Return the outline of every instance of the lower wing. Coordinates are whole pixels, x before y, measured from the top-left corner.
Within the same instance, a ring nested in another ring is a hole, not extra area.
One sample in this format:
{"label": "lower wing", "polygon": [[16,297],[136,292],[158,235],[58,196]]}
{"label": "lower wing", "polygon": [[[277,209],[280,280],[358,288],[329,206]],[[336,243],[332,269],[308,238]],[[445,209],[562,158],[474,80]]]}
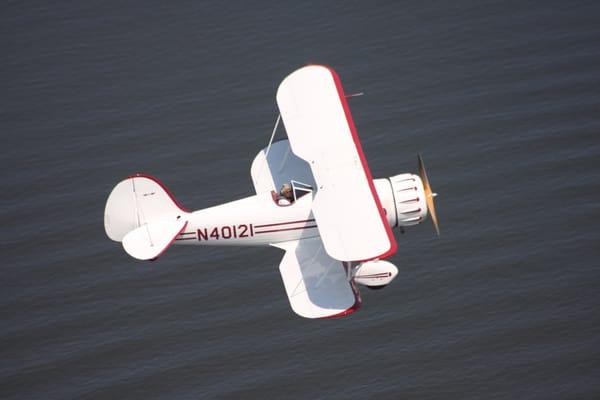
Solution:
{"label": "lower wing", "polygon": [[354,282],[348,279],[347,268],[343,262],[331,258],[325,251],[319,237],[274,244],[274,246],[284,249],[286,252],[280,265],[280,271],[282,278],[291,307],[299,315],[306,318],[323,318],[340,317],[351,313],[359,308],[361,301],[359,292]]}

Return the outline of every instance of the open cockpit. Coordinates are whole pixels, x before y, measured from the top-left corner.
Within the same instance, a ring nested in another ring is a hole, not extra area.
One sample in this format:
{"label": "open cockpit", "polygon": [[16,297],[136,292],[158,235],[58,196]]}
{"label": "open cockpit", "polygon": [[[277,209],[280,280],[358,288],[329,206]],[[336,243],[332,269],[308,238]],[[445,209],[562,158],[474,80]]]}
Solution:
{"label": "open cockpit", "polygon": [[271,191],[272,197],[276,205],[283,207],[290,206],[294,204],[298,199],[308,194],[313,192],[313,188],[311,185],[300,182],[291,179],[290,184],[284,184],[278,194],[275,190]]}

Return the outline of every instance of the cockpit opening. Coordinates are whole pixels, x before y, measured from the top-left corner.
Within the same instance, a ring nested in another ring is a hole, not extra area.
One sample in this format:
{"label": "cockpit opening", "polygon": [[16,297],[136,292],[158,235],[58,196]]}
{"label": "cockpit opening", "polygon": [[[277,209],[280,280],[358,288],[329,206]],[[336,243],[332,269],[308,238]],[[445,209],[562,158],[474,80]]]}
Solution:
{"label": "cockpit opening", "polygon": [[284,183],[280,189],[279,193],[272,191],[273,201],[279,206],[288,206],[292,205],[295,201],[309,193],[312,193],[313,189],[311,185],[305,184],[299,181],[291,180],[290,183]]}

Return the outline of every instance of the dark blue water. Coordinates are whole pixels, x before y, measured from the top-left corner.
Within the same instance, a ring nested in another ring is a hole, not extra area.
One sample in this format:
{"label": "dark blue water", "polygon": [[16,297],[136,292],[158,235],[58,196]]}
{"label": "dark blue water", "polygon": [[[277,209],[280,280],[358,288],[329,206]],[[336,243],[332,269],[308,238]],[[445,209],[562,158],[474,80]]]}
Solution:
{"label": "dark blue water", "polygon": [[[127,398],[330,398],[591,399],[600,397],[600,254],[598,224],[600,217],[600,7],[597,2],[408,2],[186,3],[138,2],[8,2],[2,6],[0,32],[2,50],[0,128],[3,140],[1,159],[0,397],[6,399]],[[390,260],[399,266],[400,276],[384,291],[362,290],[362,310],[342,320],[309,321],[296,317],[289,308],[278,270],[281,252],[273,248],[174,248],[154,264],[134,261],[104,235],[103,210],[108,193],[120,179],[134,172],[148,172],[163,180],[187,208],[197,209],[253,194],[248,168],[257,151],[266,145],[276,116],[275,90],[289,72],[309,62],[328,64],[338,71],[347,92],[366,92],[350,104],[373,174],[378,178],[417,170],[416,153],[423,153],[437,198],[442,236],[437,240],[428,221],[398,237],[399,250]]]}

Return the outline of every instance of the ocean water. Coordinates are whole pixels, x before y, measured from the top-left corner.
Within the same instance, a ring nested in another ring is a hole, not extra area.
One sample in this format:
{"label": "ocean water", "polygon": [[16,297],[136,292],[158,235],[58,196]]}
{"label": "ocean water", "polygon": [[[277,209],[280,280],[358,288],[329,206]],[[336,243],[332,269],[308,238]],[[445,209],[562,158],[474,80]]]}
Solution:
{"label": "ocean water", "polygon": [[[0,399],[134,399],[261,398],[588,399],[600,398],[600,250],[597,224],[600,218],[600,6],[594,1],[554,2],[269,2],[184,2],[172,5],[161,2],[8,2],[0,14],[2,106],[0,110],[2,196],[1,200]],[[401,273],[384,291],[363,290],[361,310],[343,319],[316,321],[301,319],[290,310],[278,270],[281,252],[274,248],[222,248],[174,247],[155,263],[136,262],[104,235],[103,210],[108,193],[119,180],[135,172],[151,173],[161,179],[187,208],[198,209],[254,194],[248,170],[253,157],[268,141],[276,116],[275,90],[286,74],[307,63],[326,63],[338,71],[347,92],[365,92],[349,103],[374,177],[417,171],[416,153],[422,153],[435,191],[442,235],[437,239],[429,221],[398,236],[399,250],[391,259]]]}

